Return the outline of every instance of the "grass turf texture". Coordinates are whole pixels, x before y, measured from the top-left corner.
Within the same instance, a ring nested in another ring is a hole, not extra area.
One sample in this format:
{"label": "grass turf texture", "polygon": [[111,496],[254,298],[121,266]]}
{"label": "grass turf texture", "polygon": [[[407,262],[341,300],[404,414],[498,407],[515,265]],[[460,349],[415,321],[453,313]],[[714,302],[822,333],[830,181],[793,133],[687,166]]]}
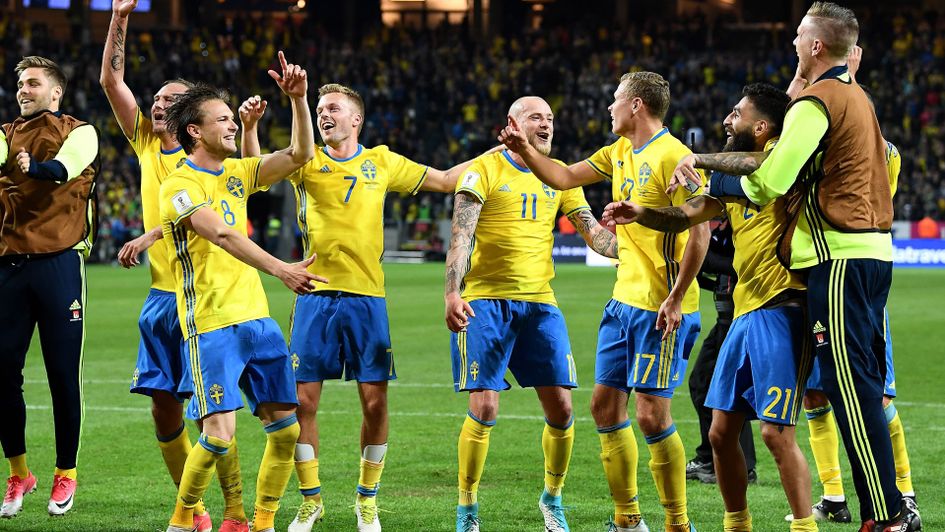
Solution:
{"label": "grass turf texture", "polygon": [[[127,393],[139,341],[136,320],[148,288],[148,271],[95,266],[88,269],[89,295],[84,373],[86,414],[79,463],[79,485],[74,509],[66,517],[50,518],[45,511],[54,465],[52,414],[38,338],[34,338],[25,371],[28,418],[27,436],[29,464],[39,480],[39,490],[26,498],[23,512],[13,520],[0,520],[0,530],[113,531],[164,531],[176,494],[155,442],[147,397]],[[452,530],[456,497],[456,440],[466,408],[466,395],[452,392],[448,334],[443,321],[443,264],[411,265],[388,264],[386,268],[393,344],[399,379],[390,386],[390,449],[378,500],[385,531]],[[945,434],[940,415],[945,402],[939,394],[945,375],[940,353],[945,342],[941,305],[945,297],[945,271],[896,270],[889,308],[894,337],[900,398],[896,403],[906,428],[914,480],[926,530],[945,530],[945,512],[941,506],[940,443]],[[570,331],[581,387],[574,392],[576,438],[564,499],[573,531],[601,530],[612,508],[599,457],[599,442],[588,411],[598,322],[613,285],[613,270],[561,264],[554,285]],[[541,530],[537,501],[542,489],[541,409],[533,391],[516,387],[503,395],[479,496],[484,531]],[[354,530],[355,522],[352,508],[358,473],[360,410],[355,386],[332,381],[325,386],[320,411],[320,474],[328,514],[315,530]],[[755,427],[760,482],[748,490],[756,531],[788,530],[782,516],[789,512],[773,462]],[[258,422],[243,409],[237,417],[246,509],[251,516],[258,462],[265,440]],[[716,486],[689,482],[689,512],[700,531],[721,530],[722,503]],[[642,510],[653,531],[662,529],[662,513],[647,465],[649,454],[636,427],[640,449],[639,482]],[[690,458],[698,439],[698,427],[685,385],[678,391],[672,412]],[[275,278],[263,276],[273,317],[287,330],[292,296]],[[286,530],[300,500],[294,474],[276,520],[276,530]],[[220,523],[222,500],[216,478],[205,496],[216,526]],[[703,292],[703,330],[707,331],[715,317],[709,294]],[[844,484],[856,520],[855,497],[844,455]],[[810,458],[806,421],[797,428],[800,446]],[[822,524],[821,530],[855,530],[855,525]],[[198,435],[195,426],[189,425],[192,441]],[[814,480],[815,499],[821,492]]]}

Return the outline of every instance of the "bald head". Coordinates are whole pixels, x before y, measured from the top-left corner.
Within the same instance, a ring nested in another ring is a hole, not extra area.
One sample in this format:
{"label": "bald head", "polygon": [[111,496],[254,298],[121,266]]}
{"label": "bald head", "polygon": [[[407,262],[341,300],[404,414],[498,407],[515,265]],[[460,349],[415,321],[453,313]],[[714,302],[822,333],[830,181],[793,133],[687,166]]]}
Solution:
{"label": "bald head", "polygon": [[535,96],[524,96],[519,98],[510,106],[508,114],[526,134],[529,143],[545,156],[550,155],[554,128],[553,120],[554,116],[549,104],[542,98]]}

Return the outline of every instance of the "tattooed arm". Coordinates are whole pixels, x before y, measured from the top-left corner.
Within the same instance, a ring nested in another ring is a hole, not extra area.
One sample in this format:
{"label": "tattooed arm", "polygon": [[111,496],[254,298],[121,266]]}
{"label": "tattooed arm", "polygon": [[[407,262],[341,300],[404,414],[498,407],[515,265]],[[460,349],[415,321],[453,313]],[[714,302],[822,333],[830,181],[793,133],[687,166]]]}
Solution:
{"label": "tattooed arm", "polygon": [[129,14],[133,11],[137,4],[137,0],[114,0],[112,16],[104,49],[100,77],[100,83],[111,106],[118,123],[126,137],[130,139],[134,138],[138,107],[134,94],[124,81],[125,59],[125,41]]}
{"label": "tattooed arm", "polygon": [[674,206],[655,209],[644,207],[628,201],[614,202],[606,206],[603,217],[603,222],[607,225],[612,227],[618,224],[638,223],[646,227],[659,231],[677,233],[721,215],[725,213],[724,205],[719,199],[706,195],[699,195],[692,198],[681,206]]}
{"label": "tattooed arm", "polygon": [[585,209],[568,215],[569,220],[572,222],[589,247],[599,254],[611,258],[618,258],[617,240],[615,234],[609,231],[598,223],[597,219],[593,215],[590,209]]}
{"label": "tattooed arm", "polygon": [[455,195],[452,223],[452,233],[450,245],[446,260],[445,315],[447,326],[452,332],[458,332],[467,326],[469,317],[475,317],[474,312],[467,302],[463,300],[459,292],[462,281],[468,271],[473,239],[483,205],[471,194],[460,192]]}
{"label": "tattooed arm", "polygon": [[712,154],[690,154],[680,160],[673,172],[667,192],[672,193],[679,186],[686,187],[687,181],[702,186],[702,177],[696,170],[697,168],[720,172],[727,174],[739,176],[751,174],[760,167],[770,152],[723,152]]}

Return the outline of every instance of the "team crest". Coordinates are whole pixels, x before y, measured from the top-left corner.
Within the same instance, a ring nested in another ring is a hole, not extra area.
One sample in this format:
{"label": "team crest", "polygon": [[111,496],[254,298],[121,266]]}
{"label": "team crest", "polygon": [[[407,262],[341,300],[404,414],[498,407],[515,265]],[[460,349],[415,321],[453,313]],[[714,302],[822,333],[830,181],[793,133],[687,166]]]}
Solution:
{"label": "team crest", "polygon": [[218,384],[213,384],[209,389],[209,395],[212,400],[218,405],[220,405],[224,396],[224,391],[223,387]]}
{"label": "team crest", "polygon": [[542,183],[542,188],[545,194],[548,198],[554,199],[557,191],[553,189],[546,184]]}
{"label": "team crest", "polygon": [[132,379],[132,385],[136,387],[140,376],[139,370],[136,366]]}
{"label": "team crest", "polygon": [[69,309],[71,313],[71,317],[70,321],[74,322],[77,321],[81,321],[81,305],[78,300],[74,300],[72,304],[70,305]]}
{"label": "team crest", "polygon": [[473,361],[469,368],[469,372],[471,377],[472,377],[473,381],[476,381],[479,373],[479,366],[478,362],[474,361]]}
{"label": "team crest", "polygon": [[243,198],[245,195],[245,190],[243,185],[242,180],[234,176],[230,176],[226,183],[226,188],[231,194],[237,198]]}
{"label": "team crest", "polygon": [[370,160],[366,160],[361,166],[361,170],[362,174],[366,179],[371,180],[375,180],[377,173],[377,168],[375,164]]}
{"label": "team crest", "polygon": [[640,185],[643,186],[647,183],[650,178],[652,174],[652,170],[648,163],[644,163],[640,168],[638,174],[638,180]]}
{"label": "team crest", "polygon": [[291,355],[291,362],[293,370],[294,371],[296,371],[300,364],[300,359],[296,352]]}
{"label": "team crest", "polygon": [[815,323],[812,329],[816,343],[815,347],[821,347],[827,345],[826,334],[827,330],[818,319]]}
{"label": "team crest", "polygon": [[624,165],[624,163],[622,160],[618,160],[616,163],[618,169],[622,169]]}

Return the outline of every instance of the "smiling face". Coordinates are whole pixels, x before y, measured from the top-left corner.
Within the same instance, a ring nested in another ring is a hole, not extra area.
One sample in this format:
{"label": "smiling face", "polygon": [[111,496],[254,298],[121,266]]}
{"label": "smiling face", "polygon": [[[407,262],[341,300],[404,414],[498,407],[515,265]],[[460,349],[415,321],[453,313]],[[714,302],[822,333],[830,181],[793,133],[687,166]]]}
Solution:
{"label": "smiling face", "polygon": [[761,119],[755,107],[747,97],[743,97],[735,106],[723,123],[727,138],[723,151],[730,152],[753,151],[757,150],[756,142],[757,134],[763,129],[760,123]]}
{"label": "smiling face", "polygon": [[199,124],[191,124],[187,126],[188,133],[196,140],[196,146],[221,159],[228,157],[237,151],[235,138],[239,128],[234,119],[234,115],[225,101],[213,99],[205,102],[200,106],[201,120]]}
{"label": "smiling face", "polygon": [[32,67],[24,69],[18,79],[17,102],[20,108],[20,116],[29,116],[44,110],[58,111],[62,93],[62,87],[58,84],[40,67]]}
{"label": "smiling face", "polygon": [[331,146],[338,146],[352,136],[357,137],[363,118],[357,107],[348,96],[337,92],[322,95],[316,107],[317,126],[321,137],[325,144]]}
{"label": "smiling face", "polygon": [[519,126],[525,134],[529,144],[536,148],[541,154],[548,156],[551,152],[554,130],[554,115],[549,105],[544,99],[537,97],[524,97],[517,101],[510,110],[510,114],[514,117]]}
{"label": "smiling face", "polygon": [[187,87],[179,83],[168,83],[159,90],[154,96],[154,100],[151,108],[152,130],[155,134],[162,134],[167,132],[166,125],[164,119],[166,110],[177,98],[181,94],[187,92]]}
{"label": "smiling face", "polygon": [[823,43],[816,38],[816,27],[810,16],[805,16],[802,20],[797,29],[797,35],[793,42],[799,61],[799,73],[807,80],[817,51],[823,48]]}
{"label": "smiling face", "polygon": [[629,135],[631,128],[631,121],[633,116],[642,102],[639,98],[629,98],[627,86],[629,82],[625,81],[620,83],[614,93],[614,102],[607,108],[611,116],[613,133],[623,136]]}

